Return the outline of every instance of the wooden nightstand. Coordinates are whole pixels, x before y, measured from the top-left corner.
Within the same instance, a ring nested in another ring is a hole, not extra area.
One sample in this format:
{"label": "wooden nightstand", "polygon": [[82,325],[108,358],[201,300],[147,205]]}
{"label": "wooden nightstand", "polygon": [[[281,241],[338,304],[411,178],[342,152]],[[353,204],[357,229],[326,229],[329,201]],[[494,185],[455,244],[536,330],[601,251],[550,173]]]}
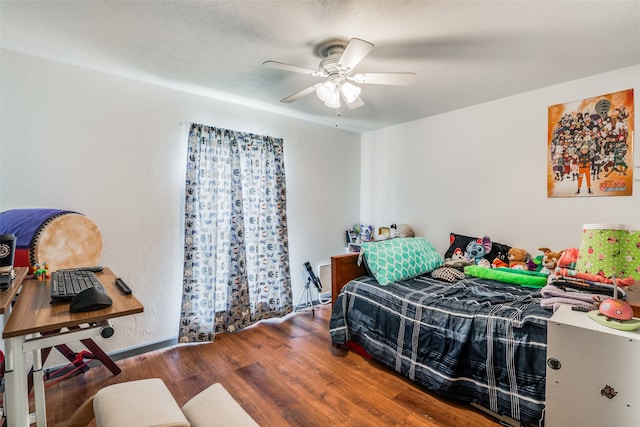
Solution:
{"label": "wooden nightstand", "polygon": [[626,332],[603,326],[587,317],[586,313],[571,310],[569,306],[562,306],[551,318],[548,323],[545,425],[550,427],[563,426],[640,426],[640,400],[638,396],[638,384],[640,384],[640,331]]}
{"label": "wooden nightstand", "polygon": [[332,303],[334,302],[337,296],[344,285],[354,278],[366,275],[367,273],[364,265],[358,266],[357,262],[359,253],[350,253],[348,254],[337,255],[331,257],[332,292]]}

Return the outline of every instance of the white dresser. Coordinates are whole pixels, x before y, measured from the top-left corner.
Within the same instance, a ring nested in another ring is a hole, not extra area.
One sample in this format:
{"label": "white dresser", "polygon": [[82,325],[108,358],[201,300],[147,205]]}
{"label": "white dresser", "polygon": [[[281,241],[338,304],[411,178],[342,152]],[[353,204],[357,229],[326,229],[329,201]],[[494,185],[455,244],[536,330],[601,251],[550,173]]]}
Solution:
{"label": "white dresser", "polygon": [[568,426],[595,427],[640,427],[640,330],[629,332],[621,331],[603,326],[591,319],[583,312],[573,311],[567,306],[563,306],[549,319],[548,328],[545,427],[564,427]]}

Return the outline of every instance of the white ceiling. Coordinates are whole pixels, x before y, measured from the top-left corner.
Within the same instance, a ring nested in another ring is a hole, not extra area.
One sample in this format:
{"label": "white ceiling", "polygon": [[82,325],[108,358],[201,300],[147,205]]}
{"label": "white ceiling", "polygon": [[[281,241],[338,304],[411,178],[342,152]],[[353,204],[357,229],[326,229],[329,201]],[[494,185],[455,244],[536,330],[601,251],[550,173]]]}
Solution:
{"label": "white ceiling", "polygon": [[355,110],[340,109],[339,127],[360,133],[640,63],[640,1],[334,1],[330,0],[232,1],[16,1],[0,0],[0,41],[3,48],[295,116],[335,126],[337,112],[328,108],[313,94],[288,105],[278,101],[322,79],[260,66],[266,59],[317,69],[320,59],[313,50],[316,44],[331,38],[362,38],[377,46],[356,68],[354,72],[416,72],[416,82],[410,87],[364,85],[361,96],[366,106]]}

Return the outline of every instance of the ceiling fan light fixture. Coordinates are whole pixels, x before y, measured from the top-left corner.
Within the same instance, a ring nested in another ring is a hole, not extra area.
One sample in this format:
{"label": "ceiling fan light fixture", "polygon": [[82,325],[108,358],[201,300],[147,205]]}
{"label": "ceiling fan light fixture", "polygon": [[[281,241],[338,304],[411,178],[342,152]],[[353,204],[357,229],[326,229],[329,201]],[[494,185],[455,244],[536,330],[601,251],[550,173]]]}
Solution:
{"label": "ceiling fan light fixture", "polygon": [[327,81],[322,84],[318,85],[316,89],[316,93],[319,99],[327,103],[334,95],[336,87],[335,83],[331,81]]}
{"label": "ceiling fan light fixture", "polygon": [[328,40],[317,47],[317,53],[323,58],[316,70],[270,60],[263,62],[263,66],[288,71],[295,72],[317,77],[327,77],[325,82],[315,84],[299,91],[281,100],[284,103],[290,103],[315,92],[317,96],[327,107],[336,109],[341,107],[341,102],[351,109],[361,108],[365,104],[360,97],[361,88],[353,84],[368,84],[406,86],[411,85],[415,80],[417,74],[404,72],[368,73],[359,73],[353,74],[353,71],[370,52],[374,48],[373,44],[361,39],[353,38],[347,42],[339,39]]}
{"label": "ceiling fan light fixture", "polygon": [[353,103],[359,97],[362,89],[348,82],[344,82],[340,88],[346,102],[349,104]]}
{"label": "ceiling fan light fixture", "polygon": [[341,107],[339,92],[337,90],[332,93],[332,94],[331,98],[326,101],[325,102],[325,106],[336,109]]}

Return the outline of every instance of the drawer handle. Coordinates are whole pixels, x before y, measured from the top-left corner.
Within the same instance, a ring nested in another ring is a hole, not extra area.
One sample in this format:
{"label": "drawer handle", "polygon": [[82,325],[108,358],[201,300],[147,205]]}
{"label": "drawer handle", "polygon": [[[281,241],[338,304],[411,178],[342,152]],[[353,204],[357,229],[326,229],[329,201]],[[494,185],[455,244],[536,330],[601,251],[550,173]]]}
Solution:
{"label": "drawer handle", "polygon": [[601,395],[606,397],[609,399],[611,399],[615,397],[618,393],[614,388],[608,385],[604,385],[606,386],[601,390]]}

